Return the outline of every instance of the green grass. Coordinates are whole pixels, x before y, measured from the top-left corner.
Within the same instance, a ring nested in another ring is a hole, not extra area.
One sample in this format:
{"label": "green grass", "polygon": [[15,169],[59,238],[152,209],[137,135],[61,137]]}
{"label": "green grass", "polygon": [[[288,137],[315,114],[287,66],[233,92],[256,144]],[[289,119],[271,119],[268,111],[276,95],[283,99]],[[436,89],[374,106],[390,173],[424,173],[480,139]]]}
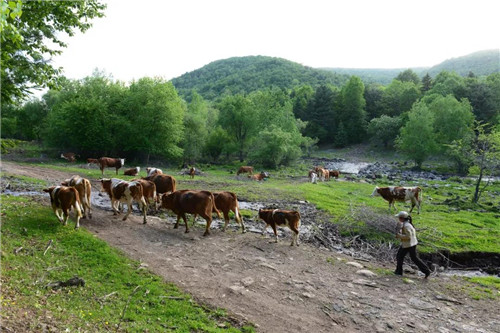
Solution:
{"label": "green grass", "polygon": [[[366,239],[395,241],[391,235],[384,234],[366,227],[365,222],[351,217],[358,209],[372,210],[374,214],[389,216],[388,203],[380,197],[370,197],[375,185],[362,182],[333,181],[314,184],[297,180],[306,175],[307,166],[300,164],[293,168],[283,168],[271,172],[271,178],[261,183],[247,180],[245,175],[236,176],[237,164],[224,166],[209,166],[203,169],[204,177],[199,176],[192,180],[187,176],[179,175],[179,169],[163,168],[164,172],[173,175],[177,180],[177,189],[201,189],[215,191],[227,190],[235,192],[241,200],[265,202],[277,201],[294,202],[305,199],[330,216],[330,222],[346,226],[346,221],[351,224],[349,232],[359,232]],[[421,215],[413,214],[420,243],[420,251],[433,252],[439,249],[448,249],[452,252],[473,251],[500,252],[500,183],[496,182],[488,187],[481,200],[479,205],[472,204],[471,199],[474,188],[474,180],[455,177],[443,182],[436,181],[406,182],[404,186],[421,186],[423,190],[423,201]],[[65,164],[54,166],[39,164],[41,166],[78,174],[95,179],[101,178],[100,170],[79,168]],[[376,185],[381,186],[395,185],[386,179],[378,179]],[[397,210],[409,210],[409,203],[396,203]],[[105,177],[115,177],[114,169],[106,169]],[[447,204],[445,201],[459,197],[459,201]],[[257,213],[249,211],[244,214],[249,217]],[[119,178],[130,179],[134,177],[118,175]],[[141,170],[141,176],[145,176],[145,170]]]}
{"label": "green grass", "polygon": [[[122,331],[146,332],[174,331],[179,332],[228,332],[253,331],[252,327],[236,328],[231,326],[222,310],[209,310],[196,304],[189,296],[180,292],[176,286],[163,282],[161,278],[141,268],[139,263],[128,259],[119,252],[83,229],[75,230],[72,225],[62,226],[57,220],[51,210],[35,202],[30,198],[2,196],[2,261],[2,304],[4,317],[14,313],[29,313],[34,326],[36,318],[52,317],[61,330],[77,331],[82,329],[86,331],[115,331],[119,325]],[[85,287],[68,287],[56,290],[46,288],[47,283],[55,281],[64,281],[76,275],[86,281]],[[44,256],[44,250],[49,241],[53,239],[53,245]],[[16,255],[14,251],[23,247]]]}

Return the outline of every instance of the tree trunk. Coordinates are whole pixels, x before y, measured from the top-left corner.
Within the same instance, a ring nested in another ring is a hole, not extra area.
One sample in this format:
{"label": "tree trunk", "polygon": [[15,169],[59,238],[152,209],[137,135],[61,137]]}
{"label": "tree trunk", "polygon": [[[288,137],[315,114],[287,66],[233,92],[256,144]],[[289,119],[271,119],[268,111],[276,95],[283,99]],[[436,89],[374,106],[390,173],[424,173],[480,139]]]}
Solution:
{"label": "tree trunk", "polygon": [[480,172],[476,185],[473,199],[473,203],[477,203],[479,199],[480,195],[479,191],[481,182],[483,176],[484,166],[484,154],[481,159],[480,170]]}

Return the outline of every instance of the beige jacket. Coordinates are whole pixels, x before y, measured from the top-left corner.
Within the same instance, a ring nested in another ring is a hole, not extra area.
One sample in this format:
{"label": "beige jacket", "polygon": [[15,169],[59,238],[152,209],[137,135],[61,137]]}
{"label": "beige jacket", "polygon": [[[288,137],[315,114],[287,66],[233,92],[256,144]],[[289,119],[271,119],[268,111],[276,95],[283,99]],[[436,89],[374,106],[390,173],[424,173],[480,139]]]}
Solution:
{"label": "beige jacket", "polygon": [[397,234],[397,237],[401,240],[401,244],[403,248],[408,248],[417,245],[418,243],[416,236],[416,232],[414,227],[408,222],[404,222],[403,225],[401,232]]}

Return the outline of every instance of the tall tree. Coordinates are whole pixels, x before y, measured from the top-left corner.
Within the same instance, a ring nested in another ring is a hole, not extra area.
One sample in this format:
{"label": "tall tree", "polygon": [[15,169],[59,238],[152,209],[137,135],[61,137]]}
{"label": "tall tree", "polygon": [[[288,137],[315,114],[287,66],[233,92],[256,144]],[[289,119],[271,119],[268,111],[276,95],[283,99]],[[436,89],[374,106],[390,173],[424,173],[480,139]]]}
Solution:
{"label": "tall tree", "polygon": [[320,143],[332,142],[335,134],[335,128],[338,126],[335,112],[335,108],[339,94],[338,90],[332,86],[322,85],[316,89],[315,93],[308,106],[308,117],[307,119],[308,123],[304,132],[305,135],[314,138],[318,138]]}
{"label": "tall tree", "polygon": [[13,1],[15,8],[9,2],[2,0],[2,15],[1,82],[1,97],[3,102],[11,102],[15,99],[21,99],[27,96],[31,88],[52,87],[56,86],[60,73],[60,68],[54,68],[50,62],[50,58],[63,52],[59,49],[67,46],[61,39],[62,33],[73,36],[77,30],[84,32],[91,27],[90,21],[97,17],[102,17],[106,5],[102,4],[97,0],[73,1]]}
{"label": "tall tree", "polygon": [[420,92],[418,87],[415,83],[411,82],[402,82],[398,80],[393,80],[389,86],[387,86],[382,97],[381,104],[383,110],[383,114],[391,116],[398,116],[404,112],[409,111],[414,103],[420,98]]}
{"label": "tall tree", "polygon": [[227,132],[236,145],[240,161],[243,161],[248,151],[248,145],[257,128],[257,118],[253,110],[252,102],[246,97],[242,95],[225,96],[217,106],[220,111],[219,123]]}
{"label": "tall tree", "polygon": [[420,170],[422,163],[432,154],[437,151],[437,145],[433,128],[434,116],[425,103],[419,102],[414,104],[414,105],[408,114],[408,122],[400,129],[400,134],[396,141],[397,147],[412,159]]}
{"label": "tall tree", "polygon": [[371,120],[368,126],[367,130],[373,141],[381,141],[385,148],[393,144],[398,134],[401,127],[402,122],[400,117],[390,117],[386,115],[382,115],[381,117],[375,118]]}
{"label": "tall tree", "polygon": [[427,73],[426,74],[422,79],[422,83],[421,90],[424,94],[431,89],[433,84],[431,76]]}
{"label": "tall tree", "polygon": [[398,75],[395,79],[400,81],[403,82],[412,82],[416,85],[418,86],[420,84],[420,80],[417,74],[411,69],[408,69],[404,71],[398,74]]}
{"label": "tall tree", "polygon": [[190,102],[187,107],[187,111],[184,118],[184,136],[182,142],[184,161],[184,163],[192,164],[199,160],[202,155],[203,150],[208,134],[208,107],[201,95],[200,95],[194,91],[191,94]]}
{"label": "tall tree", "polygon": [[341,108],[337,111],[338,115],[339,121],[343,123],[347,134],[349,143],[360,143],[365,137],[367,124],[365,107],[366,103],[364,97],[364,85],[360,78],[353,75],[341,90],[342,104]]}
{"label": "tall tree", "polygon": [[367,120],[369,121],[374,118],[378,117],[382,115],[382,108],[381,104],[382,98],[384,94],[383,87],[378,84],[370,84],[365,87],[364,96],[366,103],[365,109],[367,114]]}
{"label": "tall tree", "polygon": [[291,97],[293,105],[293,112],[296,118],[302,119],[307,121],[308,119],[307,109],[309,101],[313,98],[314,94],[313,88],[309,85],[305,85],[294,88],[291,93]]}

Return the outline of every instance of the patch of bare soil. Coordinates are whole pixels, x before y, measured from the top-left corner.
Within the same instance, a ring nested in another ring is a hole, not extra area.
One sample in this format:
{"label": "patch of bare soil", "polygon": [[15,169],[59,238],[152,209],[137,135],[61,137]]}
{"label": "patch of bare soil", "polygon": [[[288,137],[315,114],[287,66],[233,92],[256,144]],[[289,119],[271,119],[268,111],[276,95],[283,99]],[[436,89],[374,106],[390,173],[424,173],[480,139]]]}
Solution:
{"label": "patch of bare soil", "polygon": [[[240,233],[235,224],[224,233],[216,228],[209,237],[202,237],[204,227],[192,228],[190,233],[185,234],[183,226],[173,230],[173,218],[148,217],[148,224],[143,225],[140,216],[131,214],[131,218],[124,223],[119,216],[115,217],[110,211],[95,209],[92,220],[82,220],[80,224],[111,245],[122,250],[131,257],[144,263],[152,271],[178,286],[199,301],[212,307],[225,308],[239,323],[250,322],[255,324],[258,332],[483,332],[499,332],[500,322],[498,311],[499,300],[473,300],[461,289],[461,280],[444,276],[435,276],[428,280],[416,275],[407,275],[408,279],[390,275],[383,275],[381,268],[393,269],[396,263],[381,263],[356,260],[349,256],[303,243],[300,247],[290,247],[290,236],[289,232],[278,244],[270,243],[273,237],[264,237],[255,233]],[[55,184],[72,174],[8,162],[4,162],[1,168],[4,172],[45,179]],[[370,270],[375,276],[362,275],[361,270]]]}

